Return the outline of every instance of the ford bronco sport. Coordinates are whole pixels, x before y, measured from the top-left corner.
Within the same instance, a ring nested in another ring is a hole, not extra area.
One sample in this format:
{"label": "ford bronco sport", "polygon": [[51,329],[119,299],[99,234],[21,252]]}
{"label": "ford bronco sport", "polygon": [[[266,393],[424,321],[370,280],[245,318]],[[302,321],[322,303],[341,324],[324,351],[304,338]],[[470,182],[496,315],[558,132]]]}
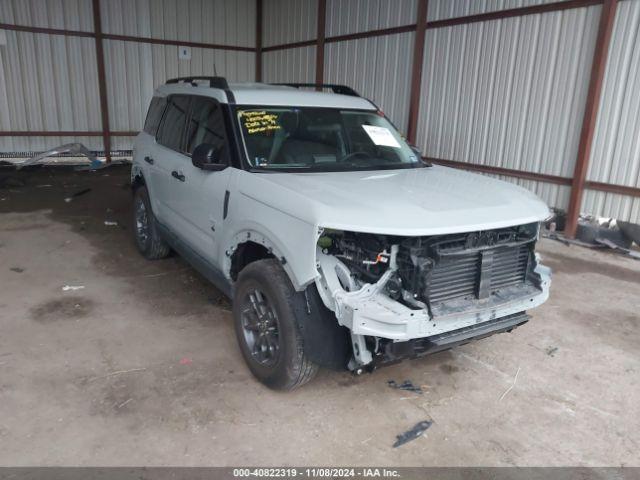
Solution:
{"label": "ford bronco sport", "polygon": [[232,300],[235,330],[242,354],[254,376],[271,388],[289,390],[306,383],[320,367],[351,370],[358,373],[388,363],[436,352],[499,332],[509,332],[530,319],[524,311],[542,304],[548,297],[551,270],[541,265],[534,249],[541,224],[550,214],[545,203],[521,187],[492,178],[425,163],[374,104],[345,86],[323,85],[320,92],[308,85],[228,84],[223,77],[191,77],[170,80],[155,91],[143,130],[136,139],[131,177],[134,193],[134,231],[138,249],[147,259],[160,259],[175,250]]}

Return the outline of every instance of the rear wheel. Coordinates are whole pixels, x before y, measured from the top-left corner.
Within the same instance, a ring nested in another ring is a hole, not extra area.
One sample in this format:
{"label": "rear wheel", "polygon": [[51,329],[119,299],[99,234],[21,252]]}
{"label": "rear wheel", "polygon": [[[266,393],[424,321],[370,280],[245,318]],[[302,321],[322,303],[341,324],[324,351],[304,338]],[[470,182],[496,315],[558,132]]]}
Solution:
{"label": "rear wheel", "polygon": [[170,248],[166,242],[162,239],[158,231],[155,218],[152,211],[150,202],[148,192],[145,186],[140,186],[134,191],[133,212],[133,229],[137,248],[144,257],[151,260],[163,258],[167,257],[170,252]]}
{"label": "rear wheel", "polygon": [[305,354],[301,335],[294,311],[293,302],[295,291],[288,277],[276,259],[266,259],[251,263],[240,272],[234,295],[234,321],[236,334],[244,359],[255,377],[269,387],[278,390],[292,390],[306,383],[314,377],[318,368]]}

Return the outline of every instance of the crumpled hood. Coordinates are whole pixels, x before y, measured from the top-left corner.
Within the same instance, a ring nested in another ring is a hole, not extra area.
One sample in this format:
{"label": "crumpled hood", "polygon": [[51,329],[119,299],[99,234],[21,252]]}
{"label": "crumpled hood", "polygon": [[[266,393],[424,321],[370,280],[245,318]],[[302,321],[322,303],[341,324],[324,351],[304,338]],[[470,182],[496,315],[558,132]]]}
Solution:
{"label": "crumpled hood", "polygon": [[313,225],[341,230],[399,235],[430,235],[492,229],[544,220],[549,214],[549,208],[534,194],[516,185],[480,175],[440,166],[399,170],[306,173],[250,173],[242,178],[239,186],[243,194]]}

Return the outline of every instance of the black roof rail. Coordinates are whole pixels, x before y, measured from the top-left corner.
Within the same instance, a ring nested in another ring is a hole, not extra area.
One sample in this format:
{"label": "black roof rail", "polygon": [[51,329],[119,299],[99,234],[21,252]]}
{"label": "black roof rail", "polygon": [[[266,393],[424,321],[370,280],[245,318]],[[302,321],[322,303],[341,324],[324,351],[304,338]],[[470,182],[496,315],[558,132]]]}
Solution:
{"label": "black roof rail", "polygon": [[352,96],[361,97],[355,90],[348,86],[336,84],[327,84],[305,83],[274,83],[271,85],[286,86],[297,88],[308,87],[314,87],[331,89],[333,93]]}
{"label": "black roof rail", "polygon": [[165,84],[189,83],[195,86],[195,80],[208,80],[210,88],[216,88],[226,90],[230,88],[225,77],[213,76],[190,76],[188,77],[180,77],[167,80]]}

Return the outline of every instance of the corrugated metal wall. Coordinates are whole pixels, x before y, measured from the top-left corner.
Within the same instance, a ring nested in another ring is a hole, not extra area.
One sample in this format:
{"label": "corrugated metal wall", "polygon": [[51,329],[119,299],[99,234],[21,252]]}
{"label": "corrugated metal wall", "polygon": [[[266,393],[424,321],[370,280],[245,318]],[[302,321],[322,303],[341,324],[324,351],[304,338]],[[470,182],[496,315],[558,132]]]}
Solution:
{"label": "corrugated metal wall", "polygon": [[[569,178],[573,177],[601,8],[598,5],[427,30],[418,124],[418,143],[426,156]],[[587,180],[640,187],[640,80],[640,0],[620,0],[588,176]],[[325,43],[324,82],[348,84],[376,102],[404,133],[407,127],[414,32]],[[327,38],[417,23],[417,0],[327,0],[325,33]],[[273,45],[315,38],[316,1],[265,0],[264,45]],[[312,81],[314,76],[314,46],[265,53],[263,61],[266,81]],[[434,21],[502,10],[557,2],[559,0],[429,0],[427,20]],[[586,190],[584,206],[585,211],[639,221],[640,198]],[[501,176],[505,180],[519,184],[537,193],[551,205],[566,208],[569,202],[570,186]],[[278,20],[286,17],[289,26],[292,16],[297,19],[289,29]]]}
{"label": "corrugated metal wall", "polygon": [[414,39],[414,32],[405,33],[332,43],[325,45],[324,77],[326,82],[348,85],[377,104],[395,124],[401,132],[406,133],[407,124]]}
{"label": "corrugated metal wall", "polygon": [[[178,46],[149,44],[111,40],[105,40],[105,61],[111,129],[117,131],[138,130],[142,128],[148,105],[154,89],[169,78],[191,75],[222,75],[233,81],[253,81],[255,77],[255,53],[249,52],[191,47],[191,60],[178,59]],[[240,0],[231,2],[224,0],[110,0],[101,2],[102,25],[104,33],[196,42],[251,47],[255,46],[255,0]],[[115,137],[112,141],[114,149],[131,149],[133,138]]]}
{"label": "corrugated metal wall", "polygon": [[[566,177],[572,177],[601,7],[595,6],[427,30],[418,129],[418,143],[427,156]],[[2,30],[0,34],[0,130],[101,130],[94,39]],[[587,180],[640,188],[640,49],[640,0],[620,0],[607,65]],[[213,69],[232,80],[253,81],[255,74],[255,53],[192,47],[190,60],[178,60],[178,47],[106,39],[104,43],[111,130],[139,130],[153,88],[172,76],[215,73]],[[256,0],[101,0],[104,33],[247,47],[255,46]],[[379,105],[404,133],[407,127],[414,32],[325,43],[324,81],[351,85]],[[328,0],[325,30],[327,38],[416,23],[417,0]],[[38,27],[93,31],[91,0],[0,0],[0,22]],[[316,39],[318,0],[263,0],[263,47]],[[288,81],[312,82],[315,78],[316,46],[307,46],[263,53],[263,78],[269,82]],[[555,0],[429,0],[428,19],[432,21],[545,3]],[[640,198],[587,190],[582,209],[596,214],[640,221]],[[102,138],[38,138],[0,137],[0,151],[42,150],[68,141],[81,141],[94,149],[101,149]],[[551,205],[567,207],[569,187],[508,178],[537,192]],[[130,148],[132,138],[113,137],[113,148]]]}
{"label": "corrugated metal wall", "polygon": [[[92,113],[99,108],[94,40],[90,38],[70,37],[7,31],[0,31],[4,41],[0,45],[0,130],[100,130],[100,116]],[[91,0],[0,0],[0,22],[46,28],[59,28],[83,31],[93,31]],[[0,152],[38,151],[52,148],[63,143],[82,142],[91,148],[102,149],[102,137],[0,137]]]}
{"label": "corrugated metal wall", "polygon": [[268,82],[288,82],[311,83],[315,82],[316,46],[310,46],[281,50],[271,51],[263,53],[263,81]]}
{"label": "corrugated metal wall", "polygon": [[[263,35],[262,42],[265,47],[303,41],[312,40],[317,37],[317,18],[318,4],[317,0],[265,0],[263,5]],[[315,81],[316,51],[315,45],[263,52],[263,72],[262,77],[264,82],[295,82],[306,83]]]}
{"label": "corrugated metal wall", "polygon": [[93,31],[92,6],[91,0],[0,0],[0,22],[4,23],[46,28],[52,28],[85,31]]}
{"label": "corrugated metal wall", "polygon": [[[640,0],[625,0],[619,4],[613,31],[597,120],[587,180],[636,187],[640,187]],[[582,210],[603,216],[629,220],[640,223],[640,198],[586,190]]]}
{"label": "corrugated metal wall", "polygon": [[[377,103],[402,131],[406,131],[412,56],[414,37],[412,32],[393,35],[339,42],[328,42],[325,47],[324,77],[325,83],[339,83],[351,86]],[[328,0],[325,28],[326,37],[406,25],[415,23],[417,0],[399,0],[392,2],[385,0]],[[294,42],[315,39],[317,35],[317,0],[265,0],[262,43],[265,47]],[[268,82],[315,82],[316,50],[314,46],[264,52],[263,56],[264,80]],[[291,18],[298,19],[292,23]]]}
{"label": "corrugated metal wall", "polygon": [[326,36],[329,37],[362,32],[412,24],[415,24],[417,11],[417,0],[327,0],[326,29]]}
{"label": "corrugated metal wall", "polygon": [[[0,131],[101,131],[101,122],[94,38],[1,31],[7,45],[0,45]],[[169,78],[186,75],[214,75],[214,70],[233,81],[253,81],[255,77],[255,52],[191,47],[191,60],[178,60],[178,46],[130,42],[104,39],[104,46],[111,131],[136,131],[141,129],[148,104],[154,88]],[[255,48],[256,0],[187,0],[101,0],[102,29],[104,33]],[[0,22],[41,27],[93,31],[92,0],[0,0]],[[74,141],[84,142],[90,149],[103,150],[102,137],[0,137],[0,152],[40,151]],[[133,137],[112,137],[112,149],[131,149]]]}
{"label": "corrugated metal wall", "polygon": [[154,88],[162,84],[169,78],[181,77],[189,75],[214,75],[214,67],[218,75],[224,75],[230,81],[253,81],[255,76],[255,54],[251,52],[242,52],[196,48],[191,48],[191,60],[178,60],[178,46],[168,45],[152,45],[134,42],[127,42],[108,40],[105,44],[105,64],[107,75],[107,96],[109,103],[111,130],[141,130]]}
{"label": "corrugated metal wall", "polygon": [[317,35],[317,0],[265,0],[263,10],[263,46],[265,47],[282,44],[315,39]]}
{"label": "corrugated metal wall", "polygon": [[251,47],[255,46],[255,30],[256,7],[255,0],[127,0],[107,0],[101,2],[102,26],[104,33],[164,39]]}
{"label": "corrugated metal wall", "polygon": [[562,0],[429,0],[428,19],[430,21],[441,20],[477,14],[542,4],[555,3]]}
{"label": "corrugated metal wall", "polygon": [[[427,156],[445,159],[567,177],[572,177],[576,157],[601,6],[583,8],[428,30],[426,39],[418,132],[418,144]],[[557,185],[518,180],[534,190],[551,205],[566,208],[568,204],[568,189]]]}
{"label": "corrugated metal wall", "polygon": [[[192,75],[214,75],[214,67],[218,75],[224,75],[230,81],[253,81],[255,77],[255,54],[251,52],[191,48],[191,60],[178,60],[178,46],[153,45],[140,43],[106,40],[104,48],[105,54],[105,65],[107,80],[107,94],[110,116],[111,131],[136,131],[141,129],[146,115],[146,111],[155,88],[170,78]],[[123,137],[116,137],[114,145],[115,149],[129,149],[134,139]]]}
{"label": "corrugated metal wall", "polygon": [[[90,38],[68,37],[53,35],[5,31],[7,44],[0,47],[0,130],[9,131],[79,131],[100,130],[99,101],[94,39]],[[102,137],[79,138],[63,137],[0,137],[0,152],[38,151],[52,148],[63,143],[82,141],[90,148],[102,149]]]}

